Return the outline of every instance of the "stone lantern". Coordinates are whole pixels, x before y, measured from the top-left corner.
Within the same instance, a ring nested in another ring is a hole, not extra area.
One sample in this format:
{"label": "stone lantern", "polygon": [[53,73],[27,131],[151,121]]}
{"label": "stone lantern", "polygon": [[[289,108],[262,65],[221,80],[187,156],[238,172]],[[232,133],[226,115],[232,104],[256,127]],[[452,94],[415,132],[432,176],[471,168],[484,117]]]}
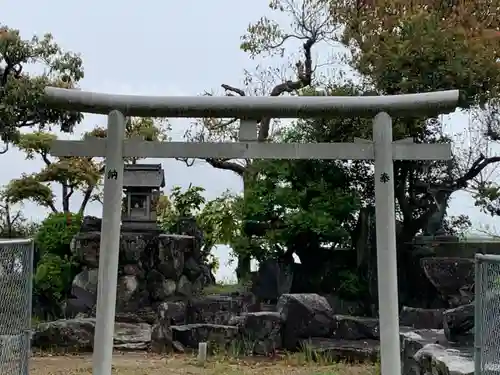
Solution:
{"label": "stone lantern", "polygon": [[161,164],[131,164],[125,165],[123,186],[125,195],[123,203],[122,214],[122,230],[142,231],[157,230],[157,225],[156,206],[161,193],[160,189],[165,186],[164,170],[162,169]]}

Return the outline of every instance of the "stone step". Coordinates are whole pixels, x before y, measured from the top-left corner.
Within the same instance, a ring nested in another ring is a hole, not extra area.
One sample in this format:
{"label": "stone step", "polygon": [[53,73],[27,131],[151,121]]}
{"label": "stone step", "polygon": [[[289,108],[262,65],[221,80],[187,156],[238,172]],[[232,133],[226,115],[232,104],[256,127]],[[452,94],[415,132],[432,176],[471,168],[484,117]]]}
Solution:
{"label": "stone step", "polygon": [[238,338],[239,331],[238,327],[205,323],[200,323],[196,324],[191,324],[171,326],[172,334],[172,339],[179,342],[185,347],[194,349],[198,349],[198,344],[202,342],[207,342],[214,346],[222,348],[226,348],[230,343]]}

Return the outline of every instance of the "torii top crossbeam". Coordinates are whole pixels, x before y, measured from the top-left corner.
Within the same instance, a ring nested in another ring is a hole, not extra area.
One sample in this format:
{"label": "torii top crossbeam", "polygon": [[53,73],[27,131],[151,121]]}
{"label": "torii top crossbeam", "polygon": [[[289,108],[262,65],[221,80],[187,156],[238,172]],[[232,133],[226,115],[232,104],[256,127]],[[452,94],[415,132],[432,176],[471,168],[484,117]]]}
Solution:
{"label": "torii top crossbeam", "polygon": [[427,93],[381,96],[309,96],[267,97],[190,96],[148,96],[105,94],[78,90],[47,87],[45,91],[47,104],[55,108],[98,114],[108,114],[113,110],[118,110],[126,116],[159,117],[190,117],[251,118],[258,119],[262,117],[286,118],[309,117],[330,117],[334,116],[353,117],[372,117],[381,112],[386,112],[391,115],[408,117],[425,115],[430,116],[454,111],[459,104],[460,94],[458,90],[443,91]]}

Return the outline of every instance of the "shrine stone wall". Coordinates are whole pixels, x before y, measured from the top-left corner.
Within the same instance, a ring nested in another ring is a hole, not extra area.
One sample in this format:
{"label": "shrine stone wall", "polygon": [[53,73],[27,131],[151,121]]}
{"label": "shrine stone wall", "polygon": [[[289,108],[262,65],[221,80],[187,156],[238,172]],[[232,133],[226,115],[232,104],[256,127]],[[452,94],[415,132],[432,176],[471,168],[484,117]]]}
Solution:
{"label": "shrine stone wall", "polygon": [[[155,310],[158,304],[167,301],[186,300],[199,293],[203,287],[214,282],[210,269],[204,262],[202,251],[203,235],[193,220],[183,220],[178,224],[179,234],[165,234],[158,231],[140,232],[121,231],[120,239],[116,313],[136,312],[140,310]],[[80,231],[74,238],[71,245],[72,252],[83,269],[77,274],[72,283],[72,297],[67,304],[68,315],[92,312],[96,307],[99,254],[107,249],[100,249],[100,219],[86,216]]]}

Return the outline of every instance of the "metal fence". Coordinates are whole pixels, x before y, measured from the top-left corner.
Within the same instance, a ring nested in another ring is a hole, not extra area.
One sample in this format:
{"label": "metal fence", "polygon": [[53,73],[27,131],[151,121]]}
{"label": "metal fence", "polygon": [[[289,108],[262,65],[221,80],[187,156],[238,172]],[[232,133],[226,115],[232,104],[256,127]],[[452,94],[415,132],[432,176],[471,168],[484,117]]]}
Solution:
{"label": "metal fence", "polygon": [[29,370],[31,327],[32,292],[34,242],[30,239],[18,240],[0,240],[0,375],[27,375]]}
{"label": "metal fence", "polygon": [[475,259],[475,309],[474,324],[475,350],[474,354],[475,368],[475,375],[496,375],[500,374],[500,273],[500,255],[492,255],[476,254]]}

